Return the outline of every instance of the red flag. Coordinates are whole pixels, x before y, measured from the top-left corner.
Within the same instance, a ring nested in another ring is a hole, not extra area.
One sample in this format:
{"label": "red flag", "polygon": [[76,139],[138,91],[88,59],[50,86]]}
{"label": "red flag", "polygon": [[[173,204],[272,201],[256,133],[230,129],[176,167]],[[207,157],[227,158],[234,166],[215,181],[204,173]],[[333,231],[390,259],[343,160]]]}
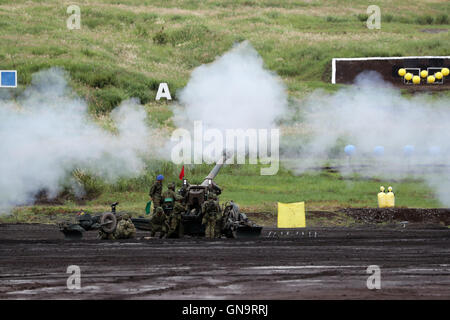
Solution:
{"label": "red flag", "polygon": [[181,181],[184,177],[184,164],[179,175],[179,178]]}

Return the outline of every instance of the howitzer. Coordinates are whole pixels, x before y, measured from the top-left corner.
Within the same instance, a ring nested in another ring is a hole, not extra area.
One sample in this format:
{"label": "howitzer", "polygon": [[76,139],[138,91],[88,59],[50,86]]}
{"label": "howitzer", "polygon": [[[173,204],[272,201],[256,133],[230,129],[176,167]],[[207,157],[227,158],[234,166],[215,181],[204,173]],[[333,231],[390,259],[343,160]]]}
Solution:
{"label": "howitzer", "polygon": [[[181,215],[181,222],[184,234],[194,236],[205,236],[205,225],[201,225],[203,216],[202,209],[202,205],[208,198],[211,193],[217,195],[221,195],[221,189],[213,180],[218,174],[220,170],[229,156],[224,153],[221,158],[205,178],[201,184],[197,185],[191,185],[185,179],[179,193],[183,198],[182,203],[185,207],[185,211]],[[245,214],[241,213],[238,206],[232,201],[225,205],[221,213],[223,221],[221,231],[221,233],[227,237],[233,238],[240,237],[250,237],[259,236],[263,228],[248,220]],[[144,230],[149,230],[150,226],[149,220],[144,218],[131,219],[137,228]]]}
{"label": "howitzer", "polygon": [[207,199],[209,194],[213,193],[217,195],[221,195],[221,189],[213,180],[218,174],[228,157],[227,153],[223,153],[220,159],[205,178],[201,184],[197,185],[189,185],[185,179],[183,182],[183,187],[184,189],[180,194],[184,195],[184,203],[186,207],[186,211],[182,215],[182,222],[185,234],[203,236],[205,233],[205,225],[202,225],[202,220],[203,216],[202,209],[202,205]]}

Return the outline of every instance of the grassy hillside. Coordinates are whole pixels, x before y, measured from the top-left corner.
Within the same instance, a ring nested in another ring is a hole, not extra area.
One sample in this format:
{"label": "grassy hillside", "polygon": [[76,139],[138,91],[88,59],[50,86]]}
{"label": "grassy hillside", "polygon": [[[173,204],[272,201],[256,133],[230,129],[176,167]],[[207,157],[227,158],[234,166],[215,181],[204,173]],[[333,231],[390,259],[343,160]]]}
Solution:
{"label": "grassy hillside", "polygon": [[[17,94],[30,82],[32,73],[53,66],[60,66],[70,73],[73,88],[89,102],[90,112],[101,121],[108,118],[108,113],[124,99],[137,96],[155,120],[155,125],[172,127],[171,112],[167,102],[154,102],[158,83],[167,81],[176,100],[176,91],[186,84],[193,69],[202,64],[211,62],[230,48],[235,41],[249,40],[263,58],[267,68],[280,75],[287,87],[291,97],[300,97],[317,88],[336,90],[330,83],[331,57],[431,55],[448,55],[450,51],[449,32],[429,33],[423,29],[450,29],[450,2],[443,0],[425,0],[412,3],[408,0],[376,1],[382,12],[382,30],[369,30],[366,25],[368,1],[234,0],[230,1],[154,0],[80,0],[75,3],[81,7],[81,30],[68,30],[65,23],[69,15],[66,11],[72,1],[50,1],[0,0],[0,69],[18,69],[19,89],[12,91]],[[306,200],[310,208],[333,208],[347,206],[376,206],[375,195],[380,184],[389,182],[360,179],[349,181],[333,174],[307,175],[298,178],[285,171],[272,178],[258,176],[255,168],[233,166],[226,169],[216,181],[224,187],[223,200],[235,199],[247,210],[274,211],[276,202]],[[119,182],[112,186],[94,185],[104,193],[84,206],[93,210],[104,209],[114,200],[122,201],[123,208],[140,211],[147,199],[146,191],[156,172],[161,172],[175,180],[180,168],[169,164],[160,163],[142,177]],[[397,181],[396,187],[401,195],[398,204],[404,206],[440,206],[431,192],[421,181]],[[203,177],[208,170],[208,165],[187,172],[196,179]],[[68,209],[80,206],[69,201],[63,207]],[[30,214],[38,207],[22,209]]]}
{"label": "grassy hillside", "polygon": [[280,0],[260,1],[158,1],[123,0],[76,1],[81,10],[81,30],[66,29],[67,9],[71,1],[16,1],[0,0],[0,68],[17,68],[21,85],[28,84],[34,71],[51,66],[61,66],[70,72],[74,86],[90,103],[94,113],[106,113],[126,97],[137,96],[144,103],[151,103],[154,99],[158,83],[166,80],[173,91],[185,85],[193,68],[212,61],[231,47],[234,42],[248,39],[262,56],[268,68],[278,73],[287,85],[291,95],[300,95],[317,87],[332,88],[329,83],[332,57],[427,55],[447,55],[450,51],[449,33],[427,33],[420,30],[449,27],[450,2],[446,1],[421,1],[413,4],[409,1],[376,1],[382,12],[382,30],[369,30],[366,26],[367,1],[284,1]]}

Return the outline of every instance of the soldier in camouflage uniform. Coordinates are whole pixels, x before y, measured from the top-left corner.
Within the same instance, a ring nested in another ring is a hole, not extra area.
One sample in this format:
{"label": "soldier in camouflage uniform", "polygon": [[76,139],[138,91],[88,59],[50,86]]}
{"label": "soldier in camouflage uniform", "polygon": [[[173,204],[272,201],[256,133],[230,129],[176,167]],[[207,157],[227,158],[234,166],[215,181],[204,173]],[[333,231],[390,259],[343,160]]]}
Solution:
{"label": "soldier in camouflage uniform", "polygon": [[221,212],[219,204],[218,205],[216,194],[212,193],[208,196],[208,200],[202,204],[202,211],[203,215],[202,224],[206,224],[205,237],[208,238],[215,238],[219,234],[220,236],[220,230],[216,231],[217,223],[221,218]]}
{"label": "soldier in camouflage uniform", "polygon": [[177,237],[183,237],[183,229],[181,223],[181,215],[185,210],[185,208],[181,202],[183,198],[175,192],[175,183],[171,182],[168,186],[168,190],[164,192],[163,197],[163,201],[173,207],[168,217],[169,230],[168,231],[168,237],[173,236],[178,228],[178,232]]}
{"label": "soldier in camouflage uniform", "polygon": [[221,209],[219,204],[219,200],[215,193],[213,197],[218,206],[219,210],[217,215],[216,216],[215,234],[215,238],[221,238],[222,234],[223,221],[223,217]]}
{"label": "soldier in camouflage uniform", "polygon": [[136,234],[136,229],[130,218],[128,214],[124,214],[121,218],[117,225],[116,229],[114,233],[114,237],[117,239],[126,239],[135,238]]}
{"label": "soldier in camouflage uniform", "polygon": [[[181,223],[182,217],[182,213],[185,212],[185,207],[179,202],[175,202],[174,208],[169,218],[170,219],[170,223],[169,227],[170,227],[168,236],[172,236],[175,235],[179,238],[183,237],[184,232],[183,228],[183,224]],[[179,231],[176,233],[177,229]]]}
{"label": "soldier in camouflage uniform", "polygon": [[156,235],[156,231],[160,233],[159,237],[161,238],[165,237],[168,230],[168,225],[167,218],[162,207],[157,207],[150,221],[151,225],[151,237],[153,237]]}
{"label": "soldier in camouflage uniform", "polygon": [[177,195],[175,191],[175,183],[171,182],[170,184],[169,182],[168,188],[162,195],[162,201],[166,202],[166,199],[172,199],[171,201],[175,202],[177,200],[181,200],[181,196]]}
{"label": "soldier in camouflage uniform", "polygon": [[162,184],[164,177],[163,175],[158,175],[156,180],[153,184],[150,190],[149,195],[150,196],[153,203],[154,211],[155,212],[157,207],[160,207],[162,203],[161,202],[163,185]]}
{"label": "soldier in camouflage uniform", "polygon": [[101,240],[115,240],[114,233],[108,233],[104,232],[100,227],[98,234],[98,236],[97,238]]}

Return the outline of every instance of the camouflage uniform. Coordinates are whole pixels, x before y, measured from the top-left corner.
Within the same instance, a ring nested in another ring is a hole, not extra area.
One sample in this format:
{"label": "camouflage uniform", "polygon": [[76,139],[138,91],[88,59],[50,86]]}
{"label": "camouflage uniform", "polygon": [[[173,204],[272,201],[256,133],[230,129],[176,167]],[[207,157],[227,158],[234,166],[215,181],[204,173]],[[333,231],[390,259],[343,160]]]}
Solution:
{"label": "camouflage uniform", "polygon": [[[215,232],[215,238],[221,238],[222,234],[223,220],[222,212],[220,210],[220,205],[219,207],[219,211],[216,217]],[[218,199],[217,202],[218,204]]]}
{"label": "camouflage uniform", "polygon": [[186,183],[183,182],[182,187],[180,189],[180,194],[183,198],[186,197],[188,188],[189,188],[190,184],[186,181],[185,181]]}
{"label": "camouflage uniform", "polygon": [[181,214],[185,211],[185,207],[181,204],[182,197],[175,192],[175,185],[176,184],[172,183],[168,185],[168,190],[163,193],[163,199],[164,203],[168,202],[172,199],[173,208],[168,217],[169,230],[168,231],[168,236],[173,236],[178,227],[178,237],[183,237],[183,232],[181,222]]}
{"label": "camouflage uniform", "polygon": [[151,225],[151,236],[154,237],[157,231],[158,232],[160,233],[160,238],[165,237],[166,234],[168,230],[168,227],[167,218],[162,208],[161,207],[157,207],[150,221]]}
{"label": "camouflage uniform", "polygon": [[154,209],[155,212],[156,208],[161,206],[161,197],[163,185],[162,186],[162,181],[155,181],[152,186],[150,190],[149,195],[151,198],[153,203]]}
{"label": "camouflage uniform", "polygon": [[98,239],[105,240],[115,240],[114,233],[108,233],[104,232],[100,227],[98,234]]}
{"label": "camouflage uniform", "polygon": [[169,236],[174,235],[178,227],[178,237],[182,238],[184,233],[183,228],[183,224],[181,223],[182,217],[182,213],[186,211],[186,208],[179,202],[175,202],[174,208],[169,218],[170,219],[170,223]]}
{"label": "camouflage uniform", "polygon": [[116,229],[114,233],[114,237],[117,239],[126,239],[135,238],[136,234],[136,229],[130,218],[128,214],[124,214],[118,223]]}
{"label": "camouflage uniform", "polygon": [[221,231],[217,225],[221,218],[221,212],[220,207],[217,201],[216,202],[217,197],[213,194],[209,196],[207,201],[203,203],[202,207],[202,211],[203,215],[202,224],[206,224],[205,237],[210,238],[220,237],[220,233]]}
{"label": "camouflage uniform", "polygon": [[[165,202],[170,202],[174,203],[176,200],[180,200],[182,198],[176,194],[175,191],[170,189],[170,186],[169,189],[165,191],[162,195],[162,204],[167,203]],[[172,200],[169,200],[170,199]]]}

